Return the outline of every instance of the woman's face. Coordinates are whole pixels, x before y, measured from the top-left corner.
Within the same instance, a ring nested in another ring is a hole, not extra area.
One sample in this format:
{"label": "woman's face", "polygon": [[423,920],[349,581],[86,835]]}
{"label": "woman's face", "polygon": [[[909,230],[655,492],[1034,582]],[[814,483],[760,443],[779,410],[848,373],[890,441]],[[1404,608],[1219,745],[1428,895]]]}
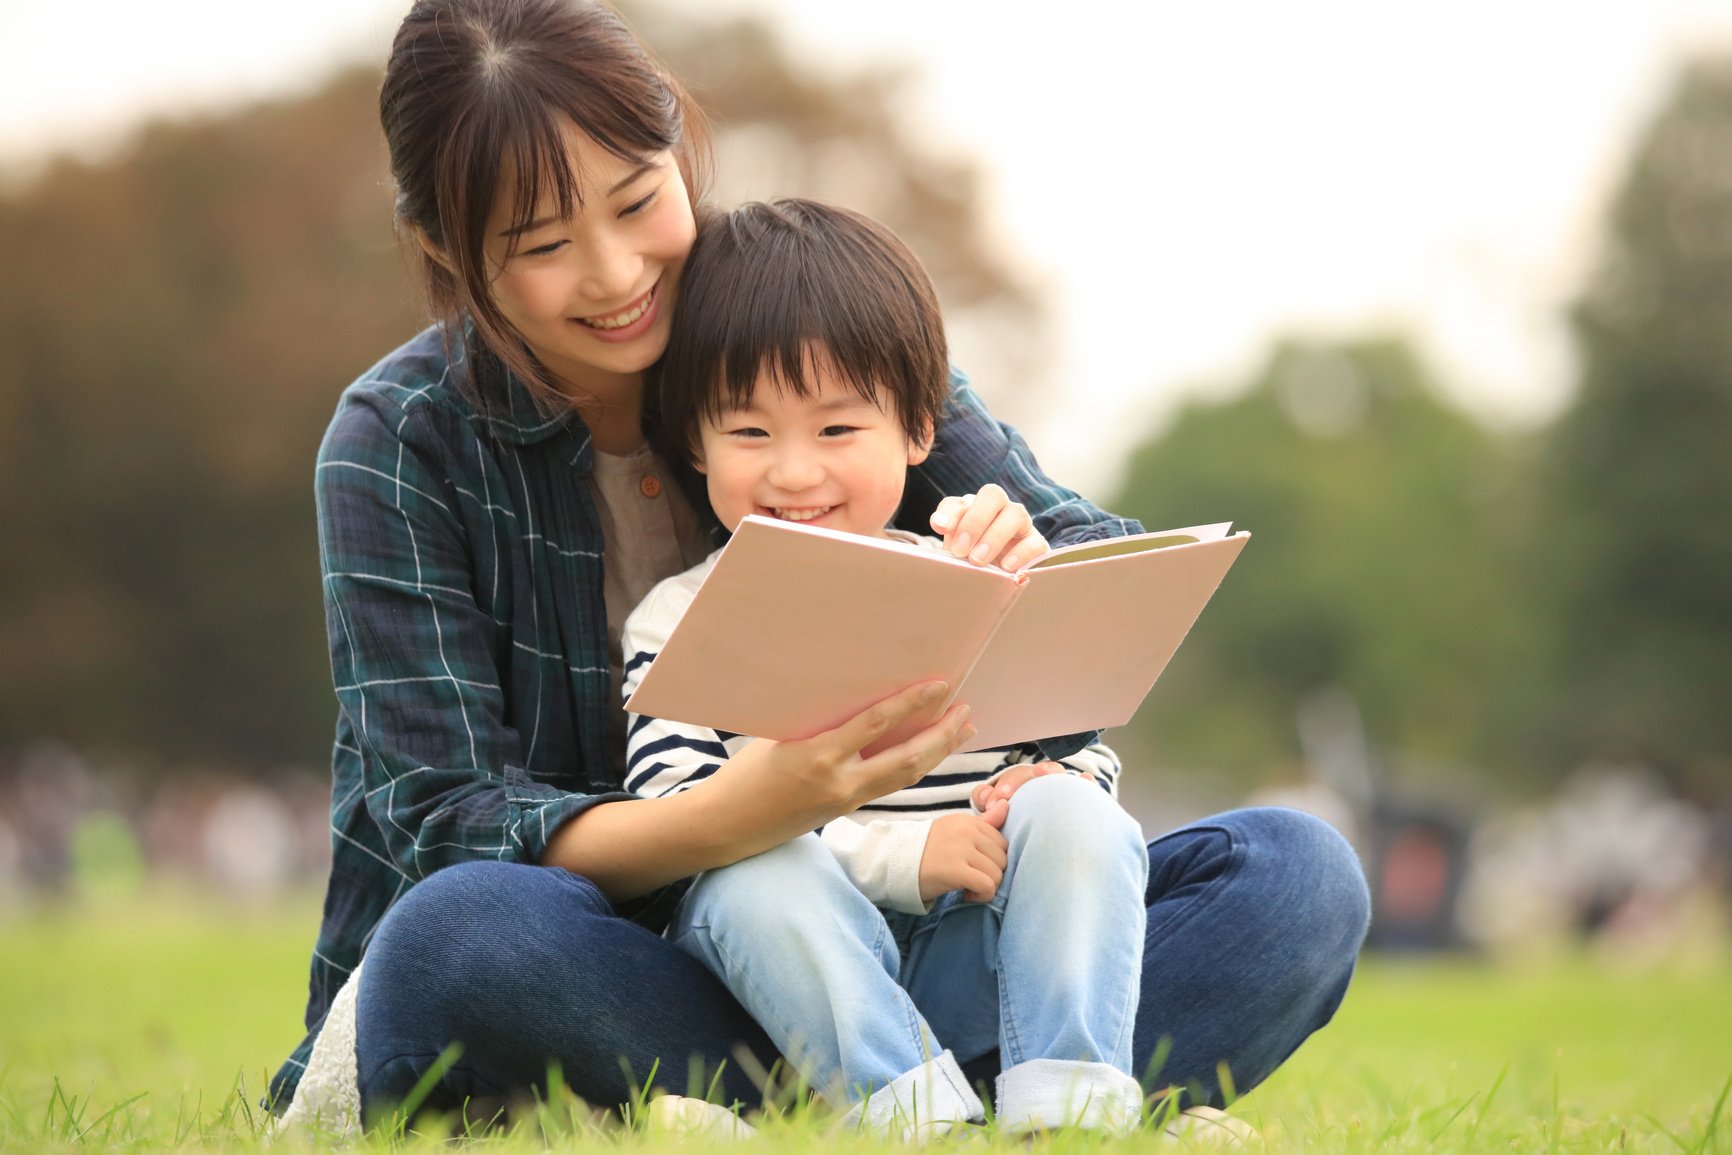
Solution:
{"label": "woman's face", "polygon": [[657,154],[644,164],[620,159],[568,121],[565,126],[566,158],[580,178],[581,204],[570,219],[559,219],[554,191],[548,187],[525,229],[512,234],[513,187],[509,176],[499,191],[487,224],[486,251],[494,299],[503,315],[565,391],[607,399],[638,387],[641,372],[658,359],[666,346],[679,275],[696,233],[693,215],[684,179],[671,153]]}

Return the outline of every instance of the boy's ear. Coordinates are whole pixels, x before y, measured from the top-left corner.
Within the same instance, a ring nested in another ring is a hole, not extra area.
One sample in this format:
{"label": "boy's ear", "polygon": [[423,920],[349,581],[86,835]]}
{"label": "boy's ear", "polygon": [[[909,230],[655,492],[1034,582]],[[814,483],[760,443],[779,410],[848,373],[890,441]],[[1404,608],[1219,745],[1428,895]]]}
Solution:
{"label": "boy's ear", "polygon": [[416,242],[426,257],[455,276],[456,271],[455,266],[449,257],[430,237],[425,230],[411,224],[410,229]]}
{"label": "boy's ear", "polygon": [[922,464],[929,455],[934,439],[934,428],[928,422],[918,434],[911,435],[908,458],[908,464],[912,466]]}

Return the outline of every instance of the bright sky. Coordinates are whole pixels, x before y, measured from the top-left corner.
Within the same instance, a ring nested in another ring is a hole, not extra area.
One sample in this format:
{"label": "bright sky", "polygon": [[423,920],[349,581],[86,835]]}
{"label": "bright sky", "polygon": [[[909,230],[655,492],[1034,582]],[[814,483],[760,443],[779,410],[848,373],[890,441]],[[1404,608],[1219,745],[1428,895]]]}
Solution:
{"label": "bright sky", "polygon": [[[1062,319],[1057,376],[1034,406],[998,405],[1024,426],[1050,473],[1090,493],[1111,485],[1123,452],[1183,395],[1234,381],[1283,333],[1349,334],[1397,325],[1420,341],[1457,399],[1489,420],[1525,425],[1551,414],[1567,394],[1573,369],[1559,311],[1591,266],[1603,212],[1635,131],[1662,101],[1676,62],[1694,53],[1732,50],[1732,4],[1720,0],[1461,0],[1446,6],[1367,0],[1222,0],[1204,5],[1085,0],[1040,7],[999,0],[707,0],[767,11],[817,65],[910,58],[924,74],[910,113],[936,144],[981,155],[995,175],[997,228],[1053,297]],[[222,0],[84,1],[0,0],[0,22],[15,50],[0,75],[0,159],[68,147],[99,149],[142,117],[317,84],[343,55],[379,59],[407,0],[298,0],[289,7]]]}

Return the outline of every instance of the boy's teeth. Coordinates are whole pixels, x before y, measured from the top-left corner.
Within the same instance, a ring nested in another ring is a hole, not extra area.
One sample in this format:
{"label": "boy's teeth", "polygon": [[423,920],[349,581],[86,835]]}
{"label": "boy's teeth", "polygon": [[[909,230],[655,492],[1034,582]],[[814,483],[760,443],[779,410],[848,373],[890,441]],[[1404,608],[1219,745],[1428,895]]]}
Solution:
{"label": "boy's teeth", "polygon": [[828,513],[835,507],[825,507],[818,509],[777,509],[773,511],[778,518],[793,521],[803,521],[815,519]]}

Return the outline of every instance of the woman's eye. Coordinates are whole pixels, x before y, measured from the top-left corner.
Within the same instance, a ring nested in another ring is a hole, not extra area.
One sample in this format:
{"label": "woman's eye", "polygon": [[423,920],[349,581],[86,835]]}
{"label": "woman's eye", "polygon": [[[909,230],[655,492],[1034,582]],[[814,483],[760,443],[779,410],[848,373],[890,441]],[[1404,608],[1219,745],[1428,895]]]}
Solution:
{"label": "woman's eye", "polygon": [[658,192],[652,192],[626,206],[619,213],[622,218],[639,214],[655,200]]}
{"label": "woman's eye", "polygon": [[560,240],[551,242],[521,251],[523,255],[534,256],[549,255],[565,245],[566,241]]}

